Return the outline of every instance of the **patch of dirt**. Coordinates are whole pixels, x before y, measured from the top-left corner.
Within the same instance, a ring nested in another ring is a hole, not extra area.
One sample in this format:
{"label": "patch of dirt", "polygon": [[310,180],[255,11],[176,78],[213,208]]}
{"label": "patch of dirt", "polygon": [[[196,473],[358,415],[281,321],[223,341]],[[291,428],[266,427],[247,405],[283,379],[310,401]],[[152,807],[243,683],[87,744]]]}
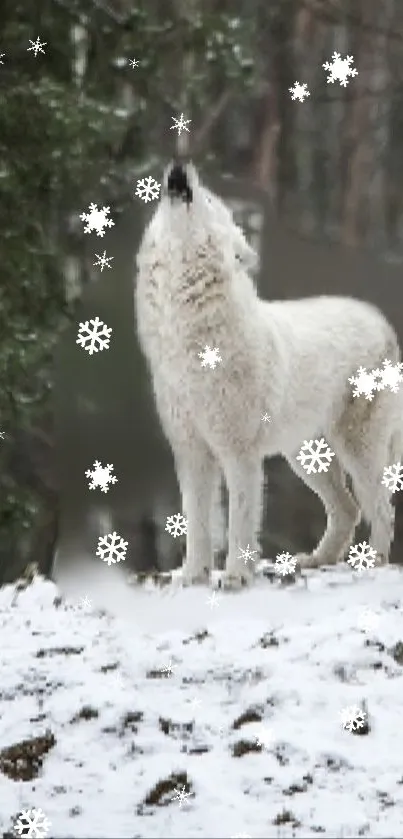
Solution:
{"label": "patch of dirt", "polygon": [[394,647],[389,650],[388,651],[395,661],[397,663],[400,665],[403,665],[403,643],[402,641],[398,641],[394,646]]}
{"label": "patch of dirt", "polygon": [[207,630],[203,630],[203,631],[196,632],[196,633],[188,638],[184,639],[182,643],[186,645],[196,640],[199,644],[200,643],[206,639],[206,638],[211,637]]}
{"label": "patch of dirt", "polygon": [[298,828],[301,824],[293,813],[290,811],[283,809],[275,818],[272,823],[275,825],[290,824],[294,828]]}
{"label": "patch of dirt", "polygon": [[269,632],[264,634],[259,640],[257,645],[264,649],[271,647],[278,647],[280,644],[279,640],[276,637],[273,632]]}
{"label": "patch of dirt", "polygon": [[0,771],[9,778],[16,781],[30,781],[37,777],[42,766],[44,755],[48,753],[56,744],[56,740],[52,732],[48,731],[45,735],[24,740],[0,751]]}
{"label": "patch of dirt", "polygon": [[252,752],[262,752],[262,746],[257,744],[257,742],[255,741],[240,740],[235,743],[232,748],[232,756],[238,758]]}
{"label": "patch of dirt", "polygon": [[118,663],[115,663],[106,665],[100,667],[100,672],[105,673],[113,671],[116,671],[118,668]]}
{"label": "patch of dirt", "polygon": [[195,747],[188,749],[182,749],[188,754],[193,754],[195,755],[207,753],[211,750],[206,746],[197,746],[199,747]]}
{"label": "patch of dirt", "polygon": [[250,708],[242,714],[233,722],[232,727],[234,730],[238,730],[244,725],[251,722],[261,722],[263,718],[263,711],[259,709],[255,708]]}
{"label": "patch of dirt", "polygon": [[292,783],[289,787],[282,790],[283,794],[287,796],[293,796],[297,794],[307,792],[308,790],[309,783],[306,781],[302,783]]}
{"label": "patch of dirt", "polygon": [[177,773],[173,773],[165,779],[159,780],[146,796],[143,802],[138,806],[137,811],[138,815],[144,815],[144,809],[159,806],[167,806],[171,803],[177,803],[176,800],[172,801],[175,791],[184,789],[184,793],[189,793],[194,797],[194,792],[186,772],[181,772]]}
{"label": "patch of dirt", "polygon": [[165,735],[169,735],[177,733],[180,734],[188,734],[193,732],[194,725],[193,722],[185,723],[176,723],[171,719],[167,718],[159,717],[159,728]]}
{"label": "patch of dirt", "polygon": [[86,705],[81,708],[72,718],[70,721],[70,724],[76,723],[82,720],[89,720],[94,719],[99,717],[99,711],[96,709]]}
{"label": "patch of dirt", "polygon": [[37,651],[36,656],[38,658],[42,658],[55,655],[77,655],[82,653],[85,647],[61,647],[59,648],[55,648],[41,649]]}
{"label": "patch of dirt", "polygon": [[138,711],[134,712],[128,712],[126,713],[121,722],[121,734],[123,734],[127,729],[135,733],[138,733],[138,728],[137,724],[142,722],[144,716],[143,712]]}

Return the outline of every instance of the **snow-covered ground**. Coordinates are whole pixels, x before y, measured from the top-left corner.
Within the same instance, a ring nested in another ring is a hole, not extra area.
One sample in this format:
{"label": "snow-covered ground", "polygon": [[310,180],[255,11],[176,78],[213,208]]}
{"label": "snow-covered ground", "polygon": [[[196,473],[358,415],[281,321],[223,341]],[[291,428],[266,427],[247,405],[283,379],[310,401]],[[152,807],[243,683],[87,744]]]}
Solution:
{"label": "snow-covered ground", "polygon": [[[12,826],[21,810],[41,807],[51,823],[49,837],[230,837],[242,834],[254,837],[391,837],[403,837],[403,572],[393,566],[364,572],[360,576],[346,565],[324,572],[308,572],[307,583],[284,587],[263,580],[248,591],[220,594],[216,606],[209,605],[207,587],[169,592],[127,587],[123,618],[62,598],[55,585],[38,578],[15,598],[12,585],[0,589],[0,835],[12,836]],[[339,712],[354,704],[367,711],[369,725],[353,733],[343,729]],[[378,628],[364,632],[357,624],[365,606],[378,613]],[[7,748],[32,739],[31,752],[26,744],[7,752]],[[177,798],[175,789],[190,794],[183,800]],[[81,595],[94,599],[94,592],[82,589]]]}

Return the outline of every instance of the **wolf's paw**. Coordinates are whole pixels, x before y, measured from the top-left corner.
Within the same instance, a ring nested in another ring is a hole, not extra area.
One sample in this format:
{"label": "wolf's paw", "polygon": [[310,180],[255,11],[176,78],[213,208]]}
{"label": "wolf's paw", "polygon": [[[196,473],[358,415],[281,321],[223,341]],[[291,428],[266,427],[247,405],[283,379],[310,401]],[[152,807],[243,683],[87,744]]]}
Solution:
{"label": "wolf's paw", "polygon": [[336,564],[339,559],[336,555],[325,555],[315,551],[310,554],[304,553],[297,554],[293,557],[297,563],[296,567],[301,569],[306,568],[317,568]]}
{"label": "wolf's paw", "polygon": [[214,588],[230,591],[237,591],[251,584],[254,575],[242,568],[233,571],[229,570],[225,570],[215,574],[214,583]]}
{"label": "wolf's paw", "polygon": [[181,568],[177,569],[175,576],[176,581],[180,585],[187,586],[204,584],[208,584],[209,580],[209,568],[200,568],[197,566],[191,565],[185,562]]}

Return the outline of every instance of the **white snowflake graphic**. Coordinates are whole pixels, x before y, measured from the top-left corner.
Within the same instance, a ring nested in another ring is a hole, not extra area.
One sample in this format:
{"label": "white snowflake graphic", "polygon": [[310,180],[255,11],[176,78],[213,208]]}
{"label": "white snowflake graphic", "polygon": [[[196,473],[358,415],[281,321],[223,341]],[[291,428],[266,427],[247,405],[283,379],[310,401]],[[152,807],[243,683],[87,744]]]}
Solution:
{"label": "white snowflake graphic", "polygon": [[182,807],[182,804],[185,802],[186,798],[190,797],[190,793],[185,792],[185,785],[184,787],[183,785],[181,790],[175,787],[173,791],[174,795],[171,800],[173,801],[178,799],[179,803],[179,807]]}
{"label": "white snowflake graphic", "polygon": [[374,567],[376,555],[376,551],[368,544],[365,541],[350,547],[349,552],[349,557],[346,562],[351,565],[357,571],[361,572],[370,568]]}
{"label": "white snowflake graphic", "polygon": [[113,564],[125,559],[128,543],[115,532],[114,530],[112,533],[99,537],[96,555],[108,564],[109,568]]}
{"label": "white snowflake graphic", "polygon": [[319,440],[305,440],[299,454],[296,458],[301,464],[308,474],[319,472],[324,472],[328,471],[331,461],[335,454],[330,448],[324,439],[324,437]]}
{"label": "white snowflake graphic", "polygon": [[362,611],[358,617],[357,622],[357,627],[362,630],[366,632],[370,632],[378,628],[380,620],[380,616],[374,611],[367,607]]}
{"label": "white snowflake graphic", "polygon": [[78,336],[75,342],[87,351],[89,355],[109,348],[110,337],[113,329],[108,327],[97,316],[89,321],[81,322],[79,326]]}
{"label": "white snowflake graphic", "polygon": [[0,432],[0,438],[3,439],[4,439],[5,435],[5,432]]}
{"label": "white snowflake graphic", "polygon": [[366,715],[366,712],[362,709],[358,708],[360,707],[355,705],[344,708],[340,713],[343,728],[351,732],[363,727]]}
{"label": "white snowflake graphic", "polygon": [[105,233],[105,229],[114,226],[112,219],[107,218],[110,211],[110,206],[105,206],[99,211],[97,204],[91,203],[89,206],[90,213],[82,213],[80,216],[80,220],[85,221],[87,225],[83,228],[85,233],[89,233],[92,231],[96,231],[98,236],[103,237]]}
{"label": "white snowflake graphic", "polygon": [[215,608],[216,606],[217,608],[220,603],[220,598],[216,591],[214,590],[209,596],[206,601],[209,606],[210,604],[210,608]]}
{"label": "white snowflake graphic", "polygon": [[390,391],[394,393],[398,392],[400,383],[403,381],[403,376],[401,372],[403,368],[403,363],[400,362],[393,365],[390,360],[385,359],[383,362],[383,369],[376,369],[372,371],[374,376],[375,376],[380,380],[378,384],[378,390],[382,390],[386,387],[389,387]]}
{"label": "white snowflake graphic", "polygon": [[201,701],[199,698],[195,697],[188,703],[192,706],[193,711],[201,705]]}
{"label": "white snowflake graphic", "polygon": [[283,576],[294,573],[296,566],[296,561],[290,553],[287,552],[276,555],[275,569],[277,573]]}
{"label": "white snowflake graphic", "polygon": [[28,839],[44,839],[48,833],[51,823],[41,808],[34,808],[22,811],[17,821],[13,826],[16,833],[21,837],[28,837]]}
{"label": "white snowflake graphic", "polygon": [[219,348],[215,348],[211,349],[209,345],[206,345],[203,352],[198,353],[198,357],[202,359],[201,364],[202,367],[207,367],[208,365],[211,369],[215,369],[217,363],[221,363],[222,359],[219,355]]}
{"label": "white snowflake graphic", "polygon": [[271,420],[271,416],[270,416],[266,413],[261,417],[262,421],[266,422],[270,422]]}
{"label": "white snowflake graphic", "polygon": [[273,732],[272,728],[265,726],[260,734],[256,739],[257,745],[268,748],[272,745],[273,741]]}
{"label": "white snowflake graphic", "polygon": [[365,367],[360,367],[357,371],[358,376],[353,376],[348,379],[349,383],[355,386],[353,393],[353,397],[358,397],[365,394],[365,398],[369,401],[373,400],[374,391],[379,391],[380,386],[376,379],[375,371],[368,373]]}
{"label": "white snowflake graphic", "polygon": [[341,86],[346,87],[350,78],[355,76],[359,73],[356,69],[351,67],[353,60],[353,56],[347,56],[343,60],[338,52],[334,52],[332,56],[332,62],[326,62],[322,65],[325,70],[329,72],[327,79],[327,83],[334,83],[336,80],[339,81]]}
{"label": "white snowflake graphic", "polygon": [[92,265],[97,266],[99,266],[102,272],[105,266],[106,267],[111,268],[110,261],[114,259],[114,257],[106,257],[106,252],[105,249],[102,256],[95,253],[96,258],[97,256],[97,261]]}
{"label": "white snowflake graphic", "polygon": [[0,64],[4,64],[4,63],[1,59],[5,56],[4,52],[3,54],[0,54]]}
{"label": "white snowflake graphic", "polygon": [[396,463],[391,465],[384,468],[383,473],[382,485],[388,488],[393,493],[399,491],[403,489],[403,466],[401,462]]}
{"label": "white snowflake graphic", "polygon": [[168,676],[171,676],[173,672],[173,671],[177,665],[173,665],[172,662],[172,660],[170,658],[168,665],[165,667],[161,668],[161,671],[159,672],[163,672],[167,673]]}
{"label": "white snowflake graphic", "polygon": [[131,66],[133,68],[137,66],[139,66],[139,62],[134,59],[130,60],[128,60],[128,62]]}
{"label": "white snowflake graphic", "polygon": [[257,550],[250,551],[249,544],[248,544],[246,549],[239,548],[241,552],[239,557],[237,558],[243,560],[245,565],[250,560],[253,562],[255,562],[254,556],[252,555],[257,553]]}
{"label": "white snowflake graphic", "polygon": [[40,52],[44,54],[46,52],[41,48],[47,44],[47,42],[41,42],[38,36],[35,42],[30,39],[29,40],[31,47],[27,48],[27,51],[33,51],[36,58],[38,54],[38,52]]}
{"label": "white snowflake graphic", "polygon": [[292,94],[292,100],[299,100],[299,102],[304,102],[304,99],[310,96],[310,93],[305,83],[301,84],[297,81],[292,85],[294,86],[289,88],[289,92]]}
{"label": "white snowflake graphic", "polygon": [[174,121],[174,125],[169,129],[172,130],[176,128],[178,131],[179,136],[183,130],[189,131],[188,127],[187,129],[187,124],[191,122],[191,120],[185,120],[182,112],[179,120],[173,117],[172,118]]}
{"label": "white snowflake graphic", "polygon": [[92,470],[87,470],[85,474],[87,478],[91,478],[89,485],[89,489],[92,490],[99,486],[104,493],[109,492],[109,484],[115,484],[118,480],[115,476],[111,474],[114,469],[113,465],[108,463],[106,467],[103,467],[99,461],[95,461]]}
{"label": "white snowflake graphic", "polygon": [[92,605],[92,601],[86,596],[84,598],[80,598],[80,602],[79,604],[81,608],[86,609],[90,609]]}
{"label": "white snowflake graphic", "polygon": [[150,176],[138,180],[135,195],[142,199],[146,203],[150,201],[154,200],[159,197],[160,184],[155,181],[155,179]]}
{"label": "white snowflake graphic", "polygon": [[175,538],[178,536],[183,535],[187,533],[187,520],[180,514],[174,514],[176,515],[168,516],[167,518],[165,530],[169,532]]}

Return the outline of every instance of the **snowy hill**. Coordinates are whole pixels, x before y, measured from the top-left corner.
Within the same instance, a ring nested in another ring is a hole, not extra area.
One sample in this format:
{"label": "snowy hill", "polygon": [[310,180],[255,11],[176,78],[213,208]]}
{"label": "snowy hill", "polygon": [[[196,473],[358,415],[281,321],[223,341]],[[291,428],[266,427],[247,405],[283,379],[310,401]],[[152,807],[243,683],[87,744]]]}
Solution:
{"label": "snowy hill", "polygon": [[[42,808],[51,823],[49,837],[230,837],[241,834],[253,837],[343,836],[398,837],[403,835],[403,572],[390,566],[358,575],[345,566],[325,572],[308,572],[307,585],[284,587],[264,582],[245,592],[221,594],[214,608],[206,601],[210,593],[205,587],[177,591],[128,589],[132,613],[123,620],[64,600],[54,585],[39,578],[16,596],[12,585],[0,589],[1,663],[0,702],[0,835],[11,836],[16,817],[23,809]],[[355,705],[367,714],[363,727],[351,732],[343,728],[340,712]],[[356,625],[365,606],[378,613],[379,626],[367,632]]]}

